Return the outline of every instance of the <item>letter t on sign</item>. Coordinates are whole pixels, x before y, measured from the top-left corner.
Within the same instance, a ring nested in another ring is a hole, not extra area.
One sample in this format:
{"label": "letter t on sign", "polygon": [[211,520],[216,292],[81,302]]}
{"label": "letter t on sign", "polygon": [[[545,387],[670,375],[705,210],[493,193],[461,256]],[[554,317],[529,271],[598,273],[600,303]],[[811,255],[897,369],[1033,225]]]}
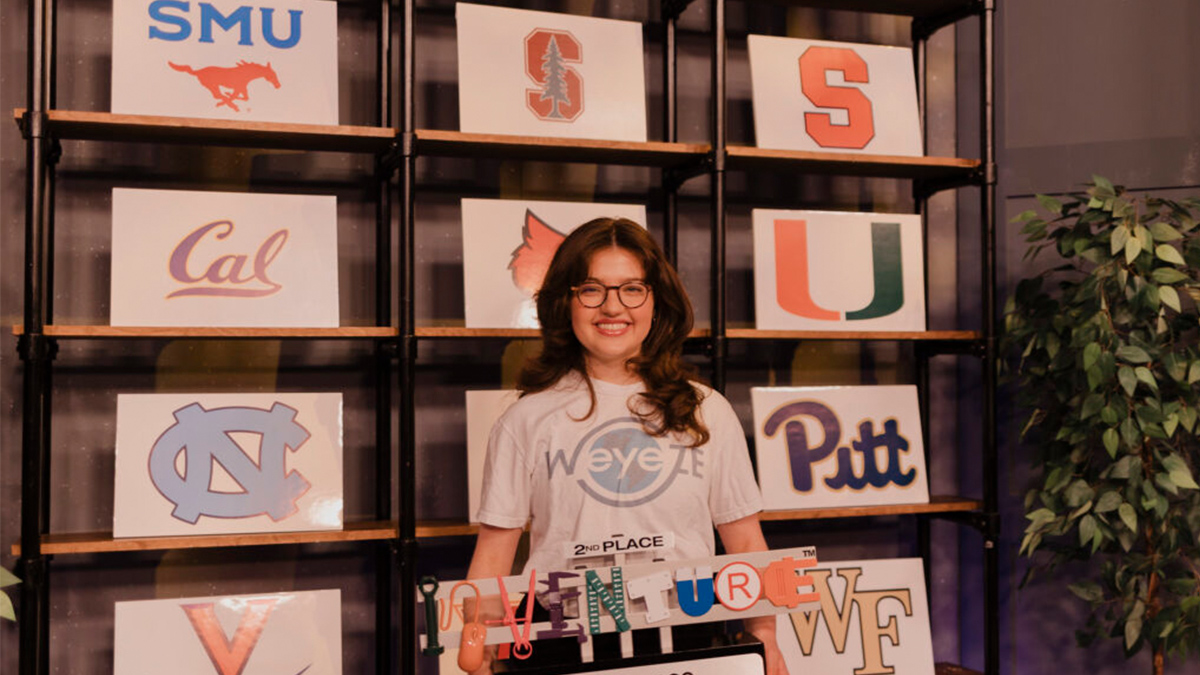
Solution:
{"label": "letter t on sign", "polygon": [[646,620],[648,624],[665,620],[670,617],[670,611],[664,594],[672,588],[673,584],[670,572],[664,571],[649,576],[636,578],[628,582],[628,596],[632,599],[644,598],[647,606]]}

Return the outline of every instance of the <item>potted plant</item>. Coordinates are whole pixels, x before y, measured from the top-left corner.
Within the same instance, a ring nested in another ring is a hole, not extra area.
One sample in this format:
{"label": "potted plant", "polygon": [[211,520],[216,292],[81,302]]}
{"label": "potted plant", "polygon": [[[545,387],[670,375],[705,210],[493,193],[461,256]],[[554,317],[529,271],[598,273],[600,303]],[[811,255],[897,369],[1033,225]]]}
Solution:
{"label": "potted plant", "polygon": [[1053,265],[1019,282],[1005,309],[1002,374],[1015,385],[1017,403],[1025,415],[1022,436],[1034,453],[1035,485],[1024,498],[1028,525],[1019,552],[1033,559],[1029,574],[1069,561],[1086,560],[1092,574],[1068,587],[1091,606],[1090,622],[1076,633],[1082,646],[1102,635],[1121,638],[1128,658],[1145,646],[1153,651],[1153,673],[1162,674],[1165,655],[1200,651],[1200,491],[1196,478],[1200,460],[1200,275],[1200,231],[1196,215],[1200,199],[1178,201],[1131,194],[1096,175],[1085,191],[1061,200],[1039,194],[1038,201],[1048,217],[1031,210],[1016,216],[1029,245],[1027,261],[1045,252],[1058,257]]}

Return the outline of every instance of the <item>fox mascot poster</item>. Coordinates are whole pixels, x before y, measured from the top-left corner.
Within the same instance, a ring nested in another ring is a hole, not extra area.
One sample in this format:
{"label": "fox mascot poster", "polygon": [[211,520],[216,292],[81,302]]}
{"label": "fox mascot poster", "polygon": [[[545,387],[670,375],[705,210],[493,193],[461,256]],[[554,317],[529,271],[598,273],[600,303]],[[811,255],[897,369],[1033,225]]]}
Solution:
{"label": "fox mascot poster", "polygon": [[111,109],[113,113],[207,118],[238,121],[262,121],[338,125],[337,3],[327,0],[262,0],[250,3],[239,0],[114,0]]}

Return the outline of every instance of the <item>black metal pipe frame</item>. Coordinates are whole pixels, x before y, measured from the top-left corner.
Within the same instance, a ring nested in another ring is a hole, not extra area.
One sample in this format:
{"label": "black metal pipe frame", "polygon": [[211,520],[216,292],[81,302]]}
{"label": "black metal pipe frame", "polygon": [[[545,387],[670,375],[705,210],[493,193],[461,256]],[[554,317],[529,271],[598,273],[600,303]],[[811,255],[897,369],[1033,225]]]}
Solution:
{"label": "black metal pipe frame", "polygon": [[416,612],[417,605],[416,570],[418,544],[416,539],[415,422],[415,365],[417,344],[415,334],[415,135],[415,62],[414,0],[402,0],[402,42],[400,60],[402,88],[400,129],[401,135],[401,155],[399,185],[401,206],[399,243],[400,247],[400,386],[401,390],[399,448],[400,463],[397,482],[399,513],[399,605],[401,614],[399,622],[399,673],[404,674],[417,673]]}
{"label": "black metal pipe frame", "polygon": [[[664,27],[663,54],[664,72],[663,87],[664,141],[670,143],[677,142],[676,22],[679,14],[670,13],[665,1],[660,7]],[[678,222],[677,199],[678,184],[675,180],[670,169],[664,169],[661,174],[661,181],[664,197],[664,223],[663,246],[669,262],[674,266],[678,267]]]}
{"label": "black metal pipe frame", "polygon": [[995,22],[996,0],[984,0],[980,17],[981,69],[981,125],[984,180],[981,189],[981,233],[984,250],[984,263],[982,267],[984,356],[982,365],[983,403],[983,431],[984,509],[990,523],[984,534],[984,584],[985,674],[999,675],[999,554],[997,542],[1000,535],[998,501],[998,465],[996,441],[996,405],[997,309],[996,246],[996,146],[994,98],[995,74]]}
{"label": "black metal pipe frame", "polygon": [[712,387],[724,394],[726,382],[726,363],[727,349],[726,326],[726,236],[725,226],[726,146],[726,67],[725,0],[713,0],[711,21],[713,36],[712,82],[713,86],[712,121],[712,136],[711,211],[712,219],[710,268],[712,276],[711,303]]}

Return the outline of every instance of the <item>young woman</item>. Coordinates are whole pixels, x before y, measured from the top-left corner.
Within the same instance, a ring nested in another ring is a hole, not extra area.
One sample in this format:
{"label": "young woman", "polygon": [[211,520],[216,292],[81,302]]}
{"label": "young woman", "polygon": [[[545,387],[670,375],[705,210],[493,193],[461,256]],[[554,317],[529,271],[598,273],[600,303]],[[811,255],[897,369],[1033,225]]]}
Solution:
{"label": "young woman", "polygon": [[[739,421],[725,398],[692,380],[693,370],[682,358],[683,343],[694,323],[691,306],[679,278],[647,231],[629,220],[602,218],[585,223],[569,235],[555,254],[536,300],[544,350],[522,371],[518,385],[523,395],[496,423],[489,439],[479,520],[481,524],[468,578],[509,576],[522,529],[528,521],[532,532],[527,570],[554,571],[614,564],[602,557],[573,557],[582,547],[618,536],[662,542],[660,548],[629,555],[624,564],[714,556],[714,524],[728,553],[768,550],[758,520],[761,502]],[[747,629],[765,644],[768,675],[787,675],[775,638],[774,616],[747,620]],[[551,648],[547,641],[536,641],[532,657]],[[491,673],[490,662],[479,673]]]}

